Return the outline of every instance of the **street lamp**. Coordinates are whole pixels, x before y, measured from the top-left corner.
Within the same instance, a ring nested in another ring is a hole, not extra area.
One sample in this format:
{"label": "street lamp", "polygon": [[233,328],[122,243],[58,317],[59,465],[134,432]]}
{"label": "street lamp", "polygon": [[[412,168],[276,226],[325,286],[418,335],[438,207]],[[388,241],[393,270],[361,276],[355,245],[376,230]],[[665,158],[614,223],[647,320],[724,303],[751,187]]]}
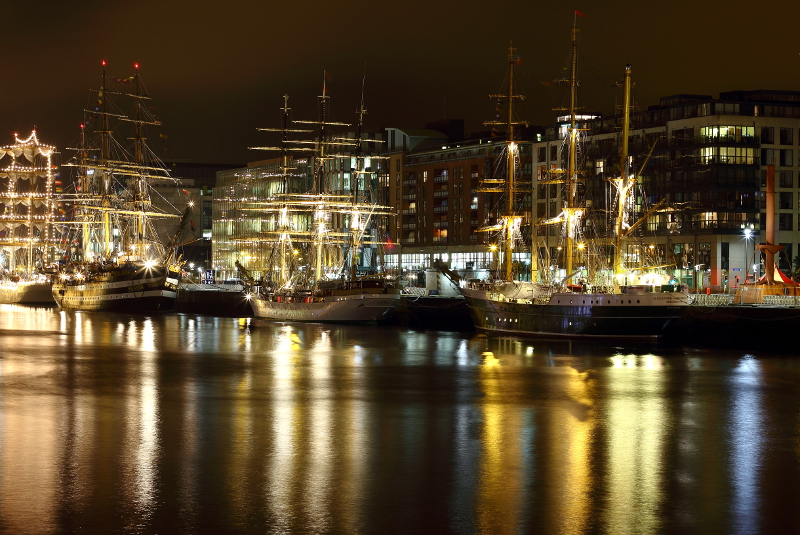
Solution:
{"label": "street lamp", "polygon": [[748,244],[749,240],[753,237],[753,233],[752,228],[748,227],[744,229],[745,247],[745,257],[744,261],[745,271],[745,283],[747,283],[748,277],[748,261],[747,257],[749,248]]}

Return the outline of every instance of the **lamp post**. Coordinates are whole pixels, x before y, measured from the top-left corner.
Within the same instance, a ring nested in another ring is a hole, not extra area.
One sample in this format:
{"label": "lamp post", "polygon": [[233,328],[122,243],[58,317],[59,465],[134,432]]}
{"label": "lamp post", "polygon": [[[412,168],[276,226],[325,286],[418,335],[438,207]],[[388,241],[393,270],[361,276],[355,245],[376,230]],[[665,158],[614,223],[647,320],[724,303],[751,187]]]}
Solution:
{"label": "lamp post", "polygon": [[753,233],[752,228],[748,227],[744,229],[745,247],[745,251],[744,249],[745,255],[744,263],[745,269],[745,284],[747,283],[748,275],[748,261],[747,256],[749,248],[748,244],[750,239],[752,238]]}

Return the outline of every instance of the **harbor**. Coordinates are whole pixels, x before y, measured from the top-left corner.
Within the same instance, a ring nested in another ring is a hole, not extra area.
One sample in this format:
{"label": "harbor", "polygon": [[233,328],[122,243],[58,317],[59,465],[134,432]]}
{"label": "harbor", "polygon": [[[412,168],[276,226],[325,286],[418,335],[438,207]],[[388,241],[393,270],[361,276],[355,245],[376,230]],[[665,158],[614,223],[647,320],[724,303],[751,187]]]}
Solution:
{"label": "harbor", "polygon": [[331,532],[398,533],[642,532],[791,533],[800,530],[796,508],[800,478],[796,457],[800,364],[797,355],[683,347],[665,349],[490,337],[477,333],[436,332],[388,326],[325,325],[168,313],[147,316],[0,305],[0,333],[4,341],[0,419],[2,487],[16,489],[0,499],[0,533],[74,533],[89,525],[94,532],[195,533]]}
{"label": "harbor", "polygon": [[4,78],[0,142],[0,535],[133,534],[241,535],[246,534],[800,534],[800,350],[800,92],[791,42],[800,4],[786,4],[778,17],[741,17],[753,7],[728,2],[723,9],[626,2],[565,7],[556,3],[455,4],[271,3],[243,0],[231,6],[144,1],[133,3],[80,3],[9,9],[1,24],[15,66]]}

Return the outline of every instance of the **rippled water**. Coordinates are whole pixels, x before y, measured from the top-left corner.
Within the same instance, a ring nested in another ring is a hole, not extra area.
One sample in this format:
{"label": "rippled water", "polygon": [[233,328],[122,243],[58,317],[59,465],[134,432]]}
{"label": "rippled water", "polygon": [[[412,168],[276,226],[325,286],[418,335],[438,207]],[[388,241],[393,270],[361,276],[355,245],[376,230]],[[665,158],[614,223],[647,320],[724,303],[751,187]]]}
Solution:
{"label": "rippled water", "polygon": [[489,338],[475,334],[422,332],[393,328],[285,324],[187,315],[131,316],[2,305],[0,313],[0,532],[14,533],[800,533],[800,358],[792,355],[764,355],[693,349],[650,350]]}

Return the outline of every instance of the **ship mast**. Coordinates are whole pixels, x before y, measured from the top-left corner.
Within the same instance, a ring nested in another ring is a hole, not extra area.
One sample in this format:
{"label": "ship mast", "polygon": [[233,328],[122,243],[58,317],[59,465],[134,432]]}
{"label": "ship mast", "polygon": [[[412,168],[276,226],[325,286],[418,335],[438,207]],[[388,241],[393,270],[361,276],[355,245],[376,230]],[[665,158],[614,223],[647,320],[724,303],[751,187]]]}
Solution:
{"label": "ship mast", "polygon": [[356,157],[356,168],[351,171],[351,176],[354,183],[351,189],[353,193],[352,200],[353,205],[351,231],[350,280],[353,281],[356,279],[357,269],[356,265],[357,255],[362,230],[360,227],[360,215],[356,209],[358,202],[358,189],[361,176],[365,171],[362,151],[363,127],[363,117],[367,112],[365,108],[362,95],[362,99],[358,112],[358,126],[355,151]]}
{"label": "ship mast", "polygon": [[616,222],[616,239],[614,257],[614,274],[617,278],[622,276],[625,270],[623,250],[625,231],[624,227],[625,215],[625,208],[630,190],[636,181],[630,179],[628,166],[630,115],[631,65],[626,65],[623,87],[624,91],[622,109],[623,124],[622,129],[622,137],[620,147],[620,178],[613,180],[618,190],[618,206]]}
{"label": "ship mast", "polygon": [[[490,95],[490,98],[506,98],[507,114],[505,123],[494,121],[484,122],[485,125],[499,125],[504,124],[506,128],[506,147],[507,159],[506,178],[503,190],[491,187],[479,189],[485,192],[502,191],[506,198],[506,213],[501,217],[499,222],[503,235],[503,274],[504,280],[512,280],[512,256],[514,240],[514,231],[518,228],[521,218],[516,212],[515,202],[516,192],[515,174],[516,170],[516,154],[517,146],[514,136],[514,125],[523,124],[527,126],[527,122],[514,121],[513,106],[514,99],[524,100],[525,96],[514,94],[514,67],[518,58],[516,48],[509,46],[509,72],[508,93],[504,95]],[[485,184],[500,182],[497,180],[484,180]]]}
{"label": "ship mast", "polygon": [[[102,66],[101,105],[100,113],[102,118],[102,129],[100,133],[101,141],[101,150],[100,159],[104,167],[110,158],[111,131],[106,101],[107,87],[106,61],[102,60]],[[111,182],[112,178],[108,170],[104,169],[102,175],[102,206],[107,209],[102,211],[103,231],[103,254],[108,257],[113,248],[111,233],[109,195],[111,188]]]}
{"label": "ship mast", "polygon": [[[320,97],[321,105],[321,119],[319,135],[316,181],[313,192],[319,195],[324,194],[324,176],[323,171],[325,151],[325,126],[328,98],[326,85],[328,72],[324,71],[323,76],[323,89]],[[319,284],[322,278],[322,258],[323,252],[324,220],[324,210],[321,206],[317,211],[317,220],[316,222],[318,230],[316,244],[315,267],[314,285],[316,290],[319,288]]]}
{"label": "ship mast", "polygon": [[577,35],[576,18],[572,30],[570,84],[570,107],[569,150],[566,180],[567,199],[566,216],[566,249],[565,270],[567,278],[572,274],[574,253],[574,236],[578,221],[584,210],[576,208],[577,188],[577,178],[576,174],[577,164],[577,154],[576,147],[578,130],[576,126],[576,119],[577,67]]}

